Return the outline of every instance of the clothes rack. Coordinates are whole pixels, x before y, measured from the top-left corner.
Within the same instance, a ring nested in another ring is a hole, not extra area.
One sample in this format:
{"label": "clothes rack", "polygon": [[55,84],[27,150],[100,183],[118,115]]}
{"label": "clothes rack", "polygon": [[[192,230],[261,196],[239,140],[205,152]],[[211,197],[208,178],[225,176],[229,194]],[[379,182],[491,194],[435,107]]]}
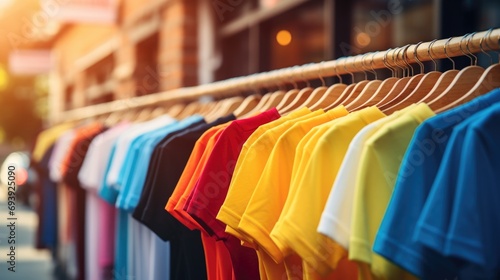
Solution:
{"label": "clothes rack", "polygon": [[334,60],[291,67],[235,78],[197,86],[181,88],[144,96],[137,97],[84,107],[67,111],[53,117],[49,122],[53,124],[70,121],[77,121],[118,111],[142,108],[159,104],[172,105],[176,103],[190,102],[205,96],[210,96],[219,99],[238,95],[242,91],[255,88],[274,86],[279,82],[285,83],[299,81],[316,79],[323,77],[348,74],[390,67],[399,67],[404,63],[415,63],[467,55],[475,53],[500,49],[500,28],[473,33],[462,36],[414,44],[409,44],[405,46],[369,54],[362,54],[354,56],[344,57]]}

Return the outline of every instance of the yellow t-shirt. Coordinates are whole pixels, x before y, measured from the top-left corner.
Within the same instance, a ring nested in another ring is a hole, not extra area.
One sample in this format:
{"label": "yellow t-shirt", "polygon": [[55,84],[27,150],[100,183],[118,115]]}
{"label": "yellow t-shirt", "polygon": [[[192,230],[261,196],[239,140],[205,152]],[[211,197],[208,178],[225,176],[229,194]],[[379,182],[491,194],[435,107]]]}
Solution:
{"label": "yellow t-shirt", "polygon": [[[293,124],[292,120],[295,121],[325,113],[321,110],[312,113],[308,108],[304,108],[272,122],[273,126],[265,129],[267,131],[254,141],[246,141],[238,158],[228,192],[224,202],[216,218],[227,225],[225,231],[244,241],[251,242],[250,238],[246,237],[236,230],[250,198],[255,186],[266,163],[269,155],[276,141],[281,134]],[[262,125],[258,130],[263,127]]]}
{"label": "yellow t-shirt", "polygon": [[[264,264],[269,257],[266,253],[259,250],[255,247],[251,238],[236,230],[239,222],[262,171],[276,141],[282,133],[295,122],[325,113],[322,109],[312,113],[308,108],[304,108],[265,125],[259,127],[244,144],[240,153],[226,198],[216,218],[226,224],[226,232],[242,240],[242,245],[256,249],[259,261],[259,271],[261,279],[268,279],[267,271],[276,271],[268,266],[267,270]],[[260,135],[257,139],[253,135]]]}
{"label": "yellow t-shirt", "polygon": [[[297,145],[310,129],[316,126],[348,114],[347,110],[343,107],[339,107],[324,114],[296,123],[281,136],[273,149],[245,211],[238,226],[239,229],[252,238],[259,248],[266,252],[272,259],[276,263],[281,263],[284,257],[281,251],[270,237],[270,233],[279,217],[287,196],[293,167],[293,162]],[[275,279],[283,277],[284,265],[279,272],[268,278]],[[271,262],[269,266],[275,266]]]}
{"label": "yellow t-shirt", "polygon": [[434,115],[431,109],[426,104],[420,103],[390,122],[385,124],[372,135],[364,144],[360,164],[360,169],[357,175],[353,206],[353,212],[349,245],[349,259],[365,263],[370,265],[374,278],[385,279],[414,279],[409,274],[372,251],[373,244],[379,227],[392,194],[396,178],[403,156],[417,126],[426,119]]}
{"label": "yellow t-shirt", "polygon": [[35,146],[32,153],[32,159],[37,162],[40,162],[43,156],[50,147],[50,146],[54,144],[59,137],[65,132],[73,127],[73,125],[69,123],[65,123],[47,129],[39,133],[36,142]]}
{"label": "yellow t-shirt", "polygon": [[[294,182],[295,193],[294,197],[288,197],[292,202],[282,221],[280,228],[276,233],[284,243],[300,256],[307,265],[322,276],[326,276],[336,268],[331,265],[347,255],[345,250],[321,234],[316,231],[325,204],[334,181],[350,142],[357,132],[368,124],[385,116],[377,107],[370,107],[350,114],[335,122],[330,123],[330,127],[321,136],[313,147],[307,145],[302,158],[308,161],[300,171],[302,175],[297,177]],[[308,279],[310,274],[303,275]],[[350,271],[355,276],[355,271]]]}

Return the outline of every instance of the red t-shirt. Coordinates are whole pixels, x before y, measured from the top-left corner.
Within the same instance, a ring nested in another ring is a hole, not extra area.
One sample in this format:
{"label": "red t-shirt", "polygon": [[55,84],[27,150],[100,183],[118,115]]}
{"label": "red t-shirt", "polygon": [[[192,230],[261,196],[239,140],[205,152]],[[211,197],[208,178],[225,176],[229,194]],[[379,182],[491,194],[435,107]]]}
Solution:
{"label": "red t-shirt", "polygon": [[240,241],[234,237],[225,232],[225,224],[217,220],[216,217],[225,199],[237,160],[243,145],[253,132],[260,126],[279,118],[280,116],[277,110],[274,108],[255,116],[244,119],[233,121],[221,134],[199,178],[186,209],[188,214],[194,219],[211,235],[218,240],[223,240],[231,256],[234,274],[236,279],[259,279],[259,271],[256,253],[253,249],[241,246]]}

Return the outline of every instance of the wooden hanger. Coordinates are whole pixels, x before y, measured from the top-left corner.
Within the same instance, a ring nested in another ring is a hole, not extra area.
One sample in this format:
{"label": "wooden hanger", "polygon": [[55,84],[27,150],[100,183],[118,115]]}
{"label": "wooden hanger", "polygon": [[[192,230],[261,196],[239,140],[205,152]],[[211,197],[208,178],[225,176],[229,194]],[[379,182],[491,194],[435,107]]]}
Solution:
{"label": "wooden hanger", "polygon": [[209,106],[206,107],[211,107],[203,114],[206,120],[211,119],[216,119],[216,118],[219,114],[219,110],[223,105],[226,101],[226,99],[222,99],[224,100],[217,100],[213,102],[211,102]]}
{"label": "wooden hanger", "polygon": [[[437,71],[432,71],[426,74],[422,74],[425,70],[422,62],[418,59],[418,55],[417,51],[418,47],[422,42],[420,42],[415,46],[414,53],[415,60],[416,60],[420,67],[420,73],[422,73],[418,75],[423,75],[421,79],[415,88],[410,93],[403,97],[403,99],[389,107],[384,111],[388,114],[391,114],[396,111],[403,109],[411,104],[416,103],[422,100],[430,91],[434,86],[440,77],[442,73]],[[428,47],[428,53],[430,56],[430,50],[432,43]],[[436,40],[432,41],[435,42]]]}
{"label": "wooden hanger", "polygon": [[[460,41],[460,48],[464,54],[471,59],[471,66],[466,67],[459,72],[451,84],[437,97],[428,103],[429,107],[434,111],[438,111],[446,107],[451,103],[457,100],[472,89],[480,79],[483,74],[485,70],[481,67],[475,65],[473,57],[472,57],[465,53],[462,49],[462,44]],[[463,40],[470,34],[466,34],[462,40]],[[468,49],[468,40],[466,46]],[[471,37],[472,38],[474,33],[473,33]]]}
{"label": "wooden hanger", "polygon": [[166,114],[166,110],[164,106],[157,106],[157,107],[153,109],[149,117],[149,119],[153,119],[161,116]]}
{"label": "wooden hanger", "polygon": [[280,112],[281,112],[293,102],[297,97],[300,91],[298,88],[297,84],[292,78],[288,80],[290,81],[290,82],[293,86],[293,88],[289,90],[285,93],[285,95],[281,101],[276,107],[276,109]]}
{"label": "wooden hanger", "polygon": [[407,62],[406,57],[407,50],[410,45],[407,45],[404,49],[402,58],[405,63],[410,71],[409,73],[411,76],[408,82],[402,90],[398,94],[394,96],[390,99],[387,99],[385,103],[382,103],[378,108],[385,113],[388,113],[388,109],[397,104],[403,100],[415,90],[420,83],[424,75],[420,73],[421,74],[414,75],[414,71],[411,65]]}
{"label": "wooden hanger", "polygon": [[179,119],[183,119],[192,115],[197,112],[199,107],[200,107],[200,104],[197,100],[186,105],[182,112],[176,117]]}
{"label": "wooden hanger", "polygon": [[104,121],[104,125],[110,127],[115,125],[121,121],[122,112],[120,111],[115,111],[108,115],[108,116]]}
{"label": "wooden hanger", "polygon": [[[426,96],[419,101],[419,103],[428,103],[440,96],[445,89],[451,84],[459,72],[459,71],[455,69],[455,62],[448,56],[446,48],[448,44],[452,37],[450,37],[444,45],[443,48],[446,57],[451,61],[452,65],[452,70],[445,71],[439,78],[433,87]],[[429,55],[436,65],[436,62],[432,58],[430,51]],[[430,48],[434,41],[430,43]]]}
{"label": "wooden hanger", "polygon": [[500,87],[500,64],[496,64],[492,65],[486,69],[472,89],[455,100],[453,100],[448,104],[444,106],[436,109],[436,113],[440,113],[455,107],[462,104],[466,103],[481,95],[483,95],[496,88]]}
{"label": "wooden hanger", "polygon": [[238,108],[234,110],[234,115],[238,118],[239,118],[252,110],[259,102],[261,98],[260,94],[254,94],[245,98]]}
{"label": "wooden hanger", "polygon": [[219,107],[218,112],[210,117],[206,117],[207,122],[211,122],[215,120],[220,117],[222,117],[234,112],[242,103],[244,100],[244,98],[240,96],[236,96],[236,97],[229,98],[224,100],[223,104]]}
{"label": "wooden hanger", "polygon": [[[351,75],[353,83],[349,84],[351,85],[346,86],[344,90],[334,102],[326,105],[324,108],[325,110],[329,110],[338,106],[342,104],[354,89],[354,88],[356,85],[354,77],[354,74],[348,71],[345,65],[348,63],[345,63],[344,66],[344,70]],[[345,58],[346,60],[349,58]]]}
{"label": "wooden hanger", "polygon": [[205,117],[206,116],[212,112],[217,102],[211,101],[207,102],[201,103],[201,105],[198,112],[197,113]]}
{"label": "wooden hanger", "polygon": [[288,113],[294,110],[299,108],[309,97],[312,93],[314,89],[309,86],[307,86],[299,91],[296,96],[292,101],[292,102],[285,107],[279,111],[281,115]]}
{"label": "wooden hanger", "polygon": [[[468,102],[475,98],[488,92],[496,88],[500,87],[500,63],[493,64],[493,60],[489,54],[485,52],[482,45],[483,39],[487,37],[489,33],[493,30],[491,28],[480,41],[479,45],[482,52],[489,56],[491,65],[487,68],[473,87],[466,93],[461,96],[457,99],[452,101],[448,104],[436,110],[439,113]],[[476,64],[477,62],[477,56],[476,58]]]}
{"label": "wooden hanger", "polygon": [[310,106],[310,110],[314,111],[320,109],[326,108],[340,98],[340,97],[347,87],[347,85],[343,83],[342,78],[339,74],[338,76],[337,67],[337,65],[338,61],[336,61],[334,67],[335,74],[339,79],[339,83],[334,84],[328,88],[321,98],[314,104]]}
{"label": "wooden hanger", "polygon": [[387,62],[387,56],[391,49],[390,49],[384,54],[384,58],[383,60],[384,64],[387,68],[391,70],[392,76],[388,78],[381,82],[379,86],[373,94],[369,93],[373,89],[369,87],[364,89],[368,92],[365,94],[359,94],[363,96],[367,95],[369,97],[367,101],[358,107],[353,109],[353,111],[359,110],[367,107],[374,106],[383,100],[385,96],[389,93],[399,79],[395,77],[396,73],[394,69]]}
{"label": "wooden hanger", "polygon": [[270,95],[270,96],[267,103],[262,107],[262,111],[266,111],[273,108],[277,107],[278,105],[283,99],[286,93],[284,90],[278,90],[271,94]]}
{"label": "wooden hanger", "polygon": [[378,107],[379,108],[385,104],[386,104],[398,96],[406,87],[410,80],[410,77],[406,77],[406,71],[410,72],[409,71],[409,69],[398,64],[393,55],[397,52],[396,56],[399,56],[399,52],[403,49],[407,48],[409,45],[406,46],[401,48],[396,49],[393,53],[392,57],[393,63],[396,67],[402,70],[403,76],[403,77],[398,79],[394,84],[392,88],[388,91],[380,101],[374,105]]}
{"label": "wooden hanger", "polygon": [[[313,87],[312,89],[308,80],[304,79],[306,83],[306,87],[300,90],[297,95],[293,100],[293,101],[283,108],[279,109],[280,114],[282,115],[293,111],[301,107],[308,98],[310,97],[314,90]],[[304,78],[303,75],[302,78]]]}
{"label": "wooden hanger", "polygon": [[[364,56],[368,55],[366,54],[365,54],[361,56],[362,68],[358,68],[365,74],[365,79],[356,83],[352,90],[341,103],[345,106],[346,106],[356,100],[359,96],[363,90],[368,84],[370,81],[368,80],[367,73],[363,70],[364,66],[363,59],[364,61]],[[356,67],[356,56],[355,58],[354,56],[354,61],[353,65]],[[333,108],[337,106],[326,107],[327,111],[328,110]],[[358,70],[357,67],[356,70]]]}
{"label": "wooden hanger", "polygon": [[[382,81],[378,80],[376,71],[372,68],[371,71],[374,75],[375,76],[375,80],[371,81],[369,81],[360,93],[352,100],[349,103],[345,104],[346,109],[350,111],[352,111],[359,107],[360,107],[370,99],[379,87],[382,82]],[[374,55],[378,52],[374,52],[372,56],[371,66],[372,64],[373,66],[373,59]],[[364,62],[364,57],[362,60],[362,66],[365,67]]]}
{"label": "wooden hanger", "polygon": [[170,107],[169,106],[166,110],[166,113],[170,116],[174,118],[178,118],[178,117],[183,110],[184,110],[186,104],[178,103],[174,105]]}
{"label": "wooden hanger", "polygon": [[149,116],[151,115],[153,109],[150,107],[146,107],[139,111],[139,113],[135,116],[134,121],[137,122],[143,122],[149,120]]}
{"label": "wooden hanger", "polygon": [[263,111],[262,109],[268,101],[270,98],[270,93],[266,93],[268,94],[264,94],[257,104],[256,105],[256,106],[242,116],[239,117],[241,118],[245,118]]}
{"label": "wooden hanger", "polygon": [[328,87],[326,87],[325,80],[323,79],[322,72],[322,66],[324,62],[323,60],[320,65],[318,76],[322,83],[322,86],[315,88],[310,95],[304,102],[300,107],[305,107],[309,108],[318,102],[322,97],[328,89]]}

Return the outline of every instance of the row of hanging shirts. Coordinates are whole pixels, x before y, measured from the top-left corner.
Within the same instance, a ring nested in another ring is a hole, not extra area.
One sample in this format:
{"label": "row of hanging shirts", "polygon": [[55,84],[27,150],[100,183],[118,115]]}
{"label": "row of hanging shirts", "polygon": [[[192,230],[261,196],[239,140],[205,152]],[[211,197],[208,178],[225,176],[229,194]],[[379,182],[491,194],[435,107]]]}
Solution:
{"label": "row of hanging shirts", "polygon": [[[402,66],[403,78],[394,76],[385,80],[361,81],[348,85],[341,83],[326,87],[280,90],[260,96],[234,97],[211,103],[198,103],[114,114],[83,124],[62,124],[43,131],[38,137],[33,153],[33,162],[40,172],[40,205],[39,244],[53,248],[71,275],[79,279],[251,279],[479,279],[498,279],[500,262],[495,239],[498,221],[496,207],[498,180],[495,170],[499,168],[498,135],[500,87],[499,63],[483,69],[472,59],[472,65],[461,70],[433,71],[414,75],[409,64]],[[384,63],[398,65],[399,53],[407,53],[409,45],[385,54]],[[488,55],[490,30],[480,44],[481,50]],[[467,50],[472,35],[463,37],[466,56],[473,57]]]}

